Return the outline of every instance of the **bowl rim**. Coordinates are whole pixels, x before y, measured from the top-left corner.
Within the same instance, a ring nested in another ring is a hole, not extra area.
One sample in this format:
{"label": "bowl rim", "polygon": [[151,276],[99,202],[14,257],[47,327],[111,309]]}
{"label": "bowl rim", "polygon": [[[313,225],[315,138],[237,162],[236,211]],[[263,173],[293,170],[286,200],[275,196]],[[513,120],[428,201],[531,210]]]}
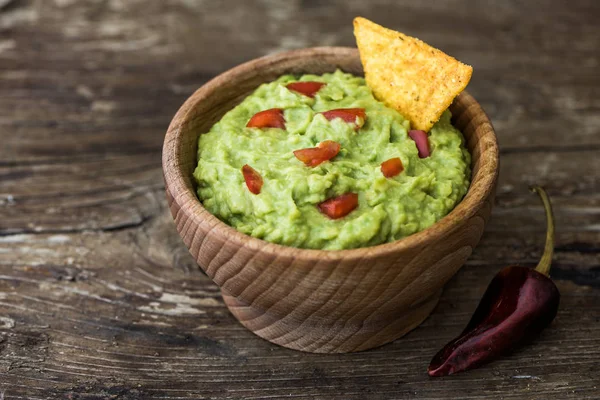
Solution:
{"label": "bowl rim", "polygon": [[[474,108],[475,112],[483,116],[478,125],[488,123],[491,140],[485,150],[490,154],[486,157],[487,163],[480,163],[477,175],[472,175],[468,190],[462,200],[448,214],[428,228],[398,240],[372,246],[338,250],[308,249],[289,246],[270,242],[242,233],[219,219],[203,207],[194,190],[191,176],[186,177],[181,168],[178,157],[182,150],[181,128],[191,121],[195,107],[199,101],[217,92],[221,83],[253,72],[257,69],[288,59],[321,56],[330,56],[359,57],[358,49],[351,47],[323,46],[292,50],[263,56],[240,64],[216,76],[204,84],[188,97],[171,121],[164,139],[162,158],[162,165],[166,191],[179,206],[180,210],[196,223],[206,226],[206,235],[217,235],[237,246],[279,257],[286,255],[307,260],[358,260],[373,256],[386,256],[393,253],[422,246],[429,242],[434,242],[450,232],[462,222],[472,218],[479,210],[488,196],[494,190],[498,174],[499,154],[497,140],[494,129],[488,117],[479,104],[466,90],[458,96],[470,102],[469,108]],[[473,182],[477,179],[483,188],[473,195]],[[179,172],[170,175],[167,171]]]}

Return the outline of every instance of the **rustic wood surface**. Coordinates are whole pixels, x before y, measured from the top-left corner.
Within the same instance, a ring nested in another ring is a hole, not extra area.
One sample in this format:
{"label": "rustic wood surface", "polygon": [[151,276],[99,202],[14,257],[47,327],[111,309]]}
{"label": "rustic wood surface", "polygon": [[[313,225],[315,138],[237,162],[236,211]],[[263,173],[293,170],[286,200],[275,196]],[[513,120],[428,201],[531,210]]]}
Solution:
{"label": "rustic wood surface", "polygon": [[[281,398],[354,399],[600,399],[600,156],[600,101],[600,3],[594,0],[486,1],[321,1],[65,0],[0,1],[0,353],[0,399],[75,399],[277,399]],[[216,287],[197,267],[179,238],[166,205],[160,162],[162,140],[169,121],[185,98],[209,78],[239,63],[275,51],[319,45],[353,45],[351,20],[357,14],[421,38],[475,67],[469,90],[490,114],[501,144],[501,172],[495,208],[481,244],[444,291],[440,304],[424,324],[397,342],[366,352],[347,355],[306,354],[274,346],[247,331],[228,313]],[[553,200],[557,219],[556,255],[552,273],[563,296],[556,321],[534,344],[484,368],[448,378],[430,380],[424,371],[433,353],[463,328],[491,277],[506,264],[534,265],[543,248],[544,214],[537,197],[527,193],[528,184],[545,184]]]}

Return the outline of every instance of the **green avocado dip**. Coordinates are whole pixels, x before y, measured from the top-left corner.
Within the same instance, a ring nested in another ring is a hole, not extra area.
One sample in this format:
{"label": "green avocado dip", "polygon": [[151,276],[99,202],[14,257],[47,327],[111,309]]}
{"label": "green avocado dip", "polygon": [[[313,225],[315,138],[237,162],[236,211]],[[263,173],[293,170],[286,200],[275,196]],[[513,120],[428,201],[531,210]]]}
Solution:
{"label": "green avocado dip", "polygon": [[[364,79],[339,71],[323,75],[283,76],[273,82],[262,85],[229,112],[206,133],[200,135],[198,147],[198,165],[194,172],[199,199],[207,210],[229,225],[246,234],[279,244],[302,248],[337,250],[369,246],[394,241],[425,229],[445,216],[460,202],[469,187],[471,157],[464,145],[464,137],[450,122],[451,114],[447,110],[428,133],[421,132],[429,146],[430,154],[420,154],[408,122],[401,114],[375,99]],[[296,81],[325,83],[314,93],[291,90],[285,86]],[[331,115],[323,112],[339,109],[364,109],[365,117],[345,118],[345,114]],[[326,150],[324,142],[335,145]],[[310,149],[302,154],[301,149]]]}

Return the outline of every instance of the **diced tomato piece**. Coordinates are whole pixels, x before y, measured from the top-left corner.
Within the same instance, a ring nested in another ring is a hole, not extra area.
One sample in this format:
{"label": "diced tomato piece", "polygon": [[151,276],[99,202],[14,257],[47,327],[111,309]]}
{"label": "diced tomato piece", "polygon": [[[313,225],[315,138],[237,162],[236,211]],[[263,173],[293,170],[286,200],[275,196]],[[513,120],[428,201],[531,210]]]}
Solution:
{"label": "diced tomato piece", "polygon": [[308,81],[303,82],[296,82],[290,83],[285,87],[288,89],[299,93],[309,97],[314,98],[315,94],[324,86],[327,84],[320,82]]}
{"label": "diced tomato piece", "polygon": [[245,163],[241,170],[247,187],[250,192],[254,194],[259,194],[263,185],[263,180],[259,173],[251,167]]}
{"label": "diced tomato piece", "polygon": [[341,146],[338,142],[327,140],[320,143],[318,147],[301,149],[293,152],[296,158],[306,164],[307,166],[314,167],[335,157],[339,153]]}
{"label": "diced tomato piece", "polygon": [[354,193],[346,193],[341,195],[327,200],[319,204],[318,205],[319,210],[330,218],[333,219],[338,219],[343,217],[347,215],[355,209],[358,205],[358,194]]}
{"label": "diced tomato piece", "polygon": [[277,108],[273,108],[256,113],[247,123],[246,127],[267,128],[278,128],[285,129],[285,121],[282,109]]}
{"label": "diced tomato piece", "polygon": [[404,169],[401,159],[396,157],[397,158],[392,158],[385,161],[381,164],[381,171],[386,178],[390,178],[395,176],[401,173]]}
{"label": "diced tomato piece", "polygon": [[419,158],[425,158],[430,156],[430,150],[427,133],[422,130],[411,130],[407,133],[411,138],[411,139],[415,141],[418,152]]}
{"label": "diced tomato piece", "polygon": [[347,108],[343,109],[335,109],[320,113],[328,120],[332,120],[336,118],[340,118],[349,123],[353,123],[356,125],[355,129],[358,129],[363,126],[366,119],[366,113],[364,108]]}

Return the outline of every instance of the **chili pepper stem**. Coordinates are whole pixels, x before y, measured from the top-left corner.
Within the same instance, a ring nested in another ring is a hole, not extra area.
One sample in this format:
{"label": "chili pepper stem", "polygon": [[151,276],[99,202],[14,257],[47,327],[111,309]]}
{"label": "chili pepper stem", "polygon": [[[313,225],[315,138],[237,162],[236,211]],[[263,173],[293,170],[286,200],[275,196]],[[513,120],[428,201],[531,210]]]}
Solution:
{"label": "chili pepper stem", "polygon": [[544,206],[547,222],[546,242],[543,254],[538,264],[535,269],[538,272],[548,277],[550,269],[553,255],[555,231],[554,226],[554,218],[551,204],[548,196],[545,190],[539,186],[534,186],[530,189],[537,193],[540,197]]}

